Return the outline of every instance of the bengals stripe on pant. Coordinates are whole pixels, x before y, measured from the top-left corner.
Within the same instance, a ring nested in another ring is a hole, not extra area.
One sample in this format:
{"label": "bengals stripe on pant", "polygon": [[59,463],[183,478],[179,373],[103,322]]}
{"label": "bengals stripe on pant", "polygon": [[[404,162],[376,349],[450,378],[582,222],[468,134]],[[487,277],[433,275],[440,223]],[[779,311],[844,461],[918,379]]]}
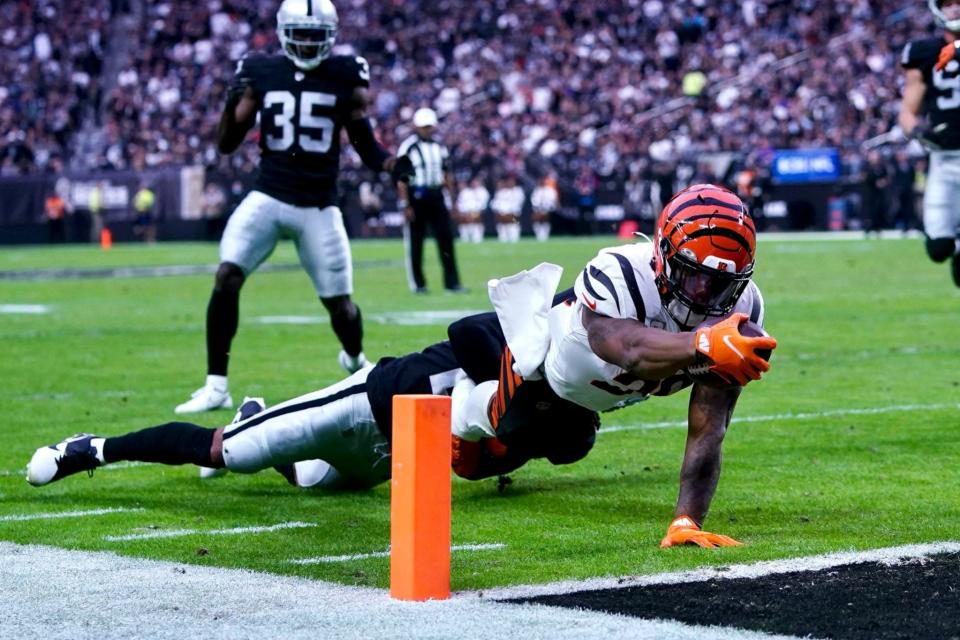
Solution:
{"label": "bengals stripe on pant", "polygon": [[519,386],[523,382],[523,378],[513,370],[514,359],[508,345],[503,351],[500,362],[499,383],[498,389],[488,408],[488,417],[493,428],[497,430],[499,423],[516,391]]}

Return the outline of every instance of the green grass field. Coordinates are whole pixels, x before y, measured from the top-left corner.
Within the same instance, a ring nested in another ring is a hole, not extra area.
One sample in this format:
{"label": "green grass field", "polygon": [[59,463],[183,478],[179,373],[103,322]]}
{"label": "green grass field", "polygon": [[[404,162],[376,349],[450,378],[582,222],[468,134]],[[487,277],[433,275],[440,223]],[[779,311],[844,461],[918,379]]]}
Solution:
{"label": "green grass field", "polygon": [[[504,549],[453,554],[454,590],[610,575],[630,575],[834,551],[953,539],[960,516],[959,465],[960,341],[957,337],[959,296],[945,266],[928,263],[920,240],[760,241],[757,281],[766,296],[767,329],[781,341],[770,373],[743,393],[733,425],[726,440],[724,469],[706,528],[742,539],[746,547],[713,551],[657,548],[674,504],[685,430],[676,426],[642,427],[684,421],[687,392],[601,416],[606,427],[587,460],[563,468],[535,462],[511,475],[514,482],[500,493],[495,480],[474,483],[453,480],[453,544],[505,543]],[[0,304],[50,305],[48,315],[0,314],[0,404],[4,419],[0,452],[0,539],[311,577],[351,584],[387,586],[389,560],[381,558],[302,566],[289,559],[381,551],[389,545],[389,486],[363,493],[341,494],[297,491],[273,472],[201,482],[194,468],[151,466],[98,470],[91,480],[82,474],[43,488],[28,487],[21,471],[35,449],[79,431],[113,435],[174,419],[172,408],[203,382],[204,320],[212,275],[174,277],[0,282]],[[409,295],[398,241],[354,243],[356,298],[366,317],[365,351],[371,358],[414,351],[445,337],[445,323],[414,327],[391,324],[391,312],[486,310],[485,281],[548,260],[565,266],[564,287],[611,237],[502,246],[493,242],[459,247],[461,270],[470,295]],[[271,404],[338,381],[337,344],[305,274],[294,270],[256,274],[248,283],[241,300],[241,327],[232,352],[231,389],[234,396],[263,395]],[[110,253],[87,247],[0,250],[0,272],[55,267],[210,264],[216,260],[216,245],[117,246]],[[122,542],[104,541],[105,536],[172,529],[211,530],[292,522],[314,523],[315,527],[233,536],[204,535]],[[8,516],[113,507],[142,510],[82,518],[17,521]],[[267,324],[257,320],[266,316],[314,316],[319,324]],[[431,245],[425,258],[432,287],[440,289],[439,268]],[[221,426],[232,414],[222,411],[197,418],[205,426]],[[292,247],[284,244],[270,262],[295,264]]]}

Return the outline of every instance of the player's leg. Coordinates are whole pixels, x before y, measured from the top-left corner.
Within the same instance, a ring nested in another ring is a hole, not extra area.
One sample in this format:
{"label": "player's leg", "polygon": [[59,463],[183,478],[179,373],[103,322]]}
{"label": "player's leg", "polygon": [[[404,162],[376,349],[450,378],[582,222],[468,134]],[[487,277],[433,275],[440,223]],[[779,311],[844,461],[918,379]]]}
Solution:
{"label": "player's leg", "polygon": [[423,247],[426,231],[426,223],[423,212],[419,203],[412,203],[415,212],[413,220],[409,221],[404,228],[404,239],[408,279],[411,290],[417,293],[424,293],[428,290],[423,272]]}
{"label": "player's leg", "polygon": [[501,357],[500,372],[496,382],[488,381],[466,391],[466,397],[458,398],[458,393],[470,384],[461,382],[454,392],[454,432],[453,467],[457,474],[470,480],[505,473],[502,469],[516,469],[530,459],[546,458],[553,464],[568,464],[582,459],[592,449],[599,424],[598,414],[558,397],[544,380],[525,380],[513,370],[513,355],[506,346]]}
{"label": "player's leg", "polygon": [[340,209],[335,206],[322,209],[302,209],[302,224],[294,235],[301,264],[310,277],[321,302],[330,315],[332,329],[343,347],[338,359],[341,366],[350,374],[368,364],[362,350],[363,327],[360,309],[352,300],[352,260],[351,249]]}
{"label": "player's leg", "polygon": [[960,153],[954,152],[947,152],[942,159],[941,170],[945,173],[948,184],[948,198],[950,205],[948,222],[951,226],[956,240],[955,249],[951,257],[951,275],[956,286],[960,288],[960,227],[960,207],[957,203],[957,199],[960,195]]}
{"label": "player's leg", "polygon": [[260,192],[252,191],[245,197],[227,223],[220,245],[220,261],[207,310],[206,323],[206,339],[208,370],[205,385],[196,391],[190,399],[175,408],[177,414],[195,413],[234,406],[228,390],[227,374],[231,344],[237,330],[239,319],[239,295],[246,278],[271,254],[280,236],[277,224],[278,209],[284,204]]}
{"label": "player's leg", "polygon": [[444,287],[450,291],[462,291],[455,255],[454,240],[449,213],[441,196],[437,200],[431,213],[430,221],[437,244],[443,271]]}
{"label": "player's leg", "polygon": [[314,484],[330,487],[369,487],[388,479],[390,470],[389,447],[374,418],[368,397],[366,381],[371,369],[367,368],[330,387],[274,406],[246,420],[230,425],[224,429],[221,448],[224,465],[233,472],[252,473],[266,468],[293,464],[299,461],[319,459],[333,467],[334,474],[324,473]]}
{"label": "player's leg", "polygon": [[954,211],[953,199],[955,188],[948,175],[949,168],[942,152],[933,151],[930,155],[930,166],[924,198],[923,215],[923,222],[926,239],[926,250],[931,260],[940,263],[952,258],[957,252],[956,242],[957,230],[957,217]]}
{"label": "player's leg", "polygon": [[80,434],[67,438],[59,443],[38,449],[34,454],[27,467],[27,481],[34,486],[41,486],[82,471],[92,472],[95,468],[119,461],[153,462],[171,465],[194,464],[209,467],[222,466],[222,461],[215,460],[215,449],[216,429],[209,429],[185,422],[172,422],[115,437],[105,438],[90,434]]}

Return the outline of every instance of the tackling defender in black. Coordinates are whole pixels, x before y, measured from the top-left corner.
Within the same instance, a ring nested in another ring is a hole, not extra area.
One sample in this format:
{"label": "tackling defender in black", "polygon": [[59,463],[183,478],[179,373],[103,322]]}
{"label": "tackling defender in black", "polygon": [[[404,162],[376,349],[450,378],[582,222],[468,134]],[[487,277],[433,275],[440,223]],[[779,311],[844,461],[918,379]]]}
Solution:
{"label": "tackling defender in black", "polygon": [[[471,375],[477,382],[500,379],[512,359],[495,313],[471,316],[449,326],[450,339],[404,357],[381,359],[376,366],[364,368],[339,383],[265,409],[261,399],[245,400],[232,424],[215,430],[184,422],[173,422],[106,439],[83,433],[37,450],[27,467],[27,479],[33,486],[42,486],[73,474],[120,461],[142,461],[174,465],[191,464],[250,473],[274,466],[293,485],[331,489],[365,489],[389,480],[393,396],[405,394],[454,394],[454,414],[458,409],[455,387]],[[503,389],[502,401],[488,409],[496,427],[496,437],[472,443],[452,436],[452,470],[465,479],[477,480],[513,471],[532,459],[545,458],[553,464],[569,464],[584,458],[593,447],[599,423],[598,413],[560,399],[543,380]],[[570,290],[557,296],[558,301],[569,300]]]}
{"label": "tackling defender in black", "polygon": [[336,182],[339,169],[341,132],[344,128],[365,165],[375,171],[409,172],[409,162],[398,163],[377,141],[365,112],[369,102],[369,67],[363,57],[331,55],[338,22],[336,10],[330,0],[284,0],[277,14],[278,32],[283,55],[252,54],[239,62],[217,133],[219,151],[229,154],[238,148],[260,115],[260,170],[254,187],[229,219],[220,244],[220,262],[207,312],[207,381],[189,400],[175,408],[178,415],[233,407],[227,384],[228,353],[238,325],[240,290],[247,276],[267,258],[281,238],[293,238],[301,262],[330,317],[333,329],[343,347],[338,362],[350,373],[367,363],[362,351],[362,323],[360,311],[352,300],[352,269],[350,247],[337,200]]}

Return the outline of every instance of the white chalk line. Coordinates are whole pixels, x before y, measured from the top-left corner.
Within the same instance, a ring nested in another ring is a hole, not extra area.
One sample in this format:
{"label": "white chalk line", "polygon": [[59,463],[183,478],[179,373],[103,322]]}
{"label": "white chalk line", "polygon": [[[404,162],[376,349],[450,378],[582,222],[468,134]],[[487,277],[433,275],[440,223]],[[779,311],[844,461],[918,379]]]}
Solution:
{"label": "white chalk line", "polygon": [[[304,565],[345,562],[364,559],[389,557],[391,552],[388,548],[387,550],[383,551],[355,554],[332,556],[324,556],[300,559],[294,559],[287,561],[293,564]],[[487,543],[483,544],[474,544],[452,545],[451,552],[468,551],[476,551],[497,550],[506,548],[506,544],[502,543]]]}
{"label": "white chalk line", "polygon": [[556,595],[584,591],[667,584],[679,584],[711,580],[742,579],[751,579],[777,574],[804,571],[817,571],[839,566],[872,562],[887,564],[896,564],[905,560],[925,557],[939,554],[960,552],[960,541],[942,541],[933,543],[905,545],[861,551],[852,551],[760,562],[750,564],[710,567],[689,571],[633,577],[613,577],[597,578],[579,581],[564,581],[540,585],[523,585],[458,593],[456,597],[478,597],[486,599],[503,599],[524,598],[545,595]]}
{"label": "white chalk line", "polygon": [[[822,419],[822,418],[886,414],[890,413],[932,411],[948,409],[960,409],[960,403],[934,403],[932,404],[910,404],[868,408],[850,408],[813,412],[784,413],[763,415],[734,417],[730,424]],[[685,420],[678,420],[630,425],[620,425],[602,426],[599,433],[609,433],[623,431],[648,430],[671,428],[685,428],[689,423]]]}
{"label": "white chalk line", "polygon": [[54,519],[87,517],[119,513],[131,513],[144,511],[144,508],[100,508],[100,509],[57,512],[52,512],[28,514],[17,514],[4,516],[0,516],[0,522],[13,522]]}
{"label": "white chalk line", "polygon": [[36,315],[41,315],[49,313],[51,309],[50,306],[42,304],[0,304],[0,314],[13,314]]}
{"label": "white chalk line", "polygon": [[311,528],[316,527],[316,523],[310,523],[294,521],[265,526],[252,526],[209,530],[195,529],[184,529],[153,531],[145,533],[140,533],[120,535],[113,535],[103,536],[103,540],[109,542],[116,542],[183,537],[192,535],[217,536],[251,534],[272,532],[289,529]]}

